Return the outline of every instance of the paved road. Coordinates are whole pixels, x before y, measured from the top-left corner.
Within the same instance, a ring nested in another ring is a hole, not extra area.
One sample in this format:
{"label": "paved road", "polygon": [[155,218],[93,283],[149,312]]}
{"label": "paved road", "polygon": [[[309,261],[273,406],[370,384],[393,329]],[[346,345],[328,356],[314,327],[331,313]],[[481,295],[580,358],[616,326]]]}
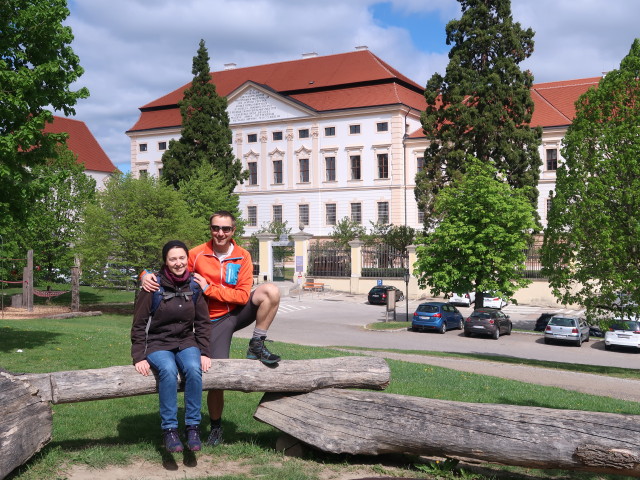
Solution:
{"label": "paved road", "polygon": [[[384,331],[375,331],[364,329],[367,324],[385,320],[385,306],[368,305],[365,295],[351,295],[339,292],[322,294],[305,293],[302,297],[283,297],[279,312],[268,336],[274,340],[313,346],[348,346],[408,350],[417,350],[500,355],[511,357],[629,368],[639,368],[640,356],[632,351],[605,351],[601,339],[593,338],[580,348],[570,345],[545,345],[542,336],[532,333],[514,333],[496,340],[479,337],[466,338],[459,330],[452,330],[443,335],[436,333],[419,333],[406,330]],[[549,309],[526,305],[518,306],[508,305],[503,310],[510,315],[516,328],[531,328],[541,311],[554,311]],[[397,320],[406,318],[405,301],[398,306]],[[248,337],[252,331],[250,327],[238,333],[240,337]],[[413,312],[419,301],[409,301],[409,312]],[[462,314],[467,314],[472,310],[461,307]]]}

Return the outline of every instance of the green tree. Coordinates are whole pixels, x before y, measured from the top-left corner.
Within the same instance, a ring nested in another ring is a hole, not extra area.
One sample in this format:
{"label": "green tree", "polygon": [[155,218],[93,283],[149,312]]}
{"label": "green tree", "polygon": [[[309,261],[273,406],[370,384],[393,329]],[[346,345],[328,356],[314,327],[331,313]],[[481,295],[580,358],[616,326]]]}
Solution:
{"label": "green tree", "polygon": [[362,239],[366,236],[367,232],[365,227],[347,217],[344,217],[335,224],[329,236],[334,242],[344,248],[349,248],[349,242],[357,238]]}
{"label": "green tree", "polygon": [[555,296],[563,303],[578,303],[586,306],[590,317],[597,312],[597,305],[611,305],[618,292],[628,292],[635,307],[631,310],[639,314],[640,296],[640,188],[640,137],[638,133],[640,114],[640,41],[636,39],[617,70],[610,71],[601,80],[597,89],[590,89],[576,103],[576,115],[564,138],[562,153],[565,161],[557,170],[556,189],[549,214],[542,251],[543,271],[548,277]]}
{"label": "green tree", "polygon": [[70,27],[61,25],[69,14],[65,0],[5,0],[0,3],[0,182],[0,227],[21,220],[37,192],[29,188],[29,183],[33,176],[33,168],[54,157],[56,145],[67,137],[63,134],[45,134],[43,128],[54,119],[50,109],[69,115],[75,114],[74,106],[79,99],[89,96],[85,87],[75,91],[69,88],[83,73],[79,60],[70,47],[73,37]]}
{"label": "green tree", "polygon": [[199,48],[193,62],[192,72],[194,76],[191,86],[184,91],[184,98],[179,103],[182,120],[181,139],[170,141],[168,150],[162,156],[163,167],[162,176],[168,183],[177,187],[180,180],[188,178],[201,163],[209,163],[223,176],[226,191],[230,192],[247,177],[247,172],[243,172],[241,163],[233,154],[232,145],[232,133],[230,129],[226,98],[219,96],[212,81],[209,66],[209,57],[204,40],[200,40]]}
{"label": "green tree", "polygon": [[191,216],[186,202],[174,188],[150,176],[146,176],[136,179],[129,174],[112,176],[103,191],[98,192],[95,203],[89,206],[86,212],[85,229],[80,246],[82,256],[83,276],[89,276],[92,272],[100,276],[106,264],[112,263],[128,267],[138,272],[145,268],[158,268],[161,261],[161,247],[167,240],[180,239],[191,247],[202,241],[202,231],[201,219],[196,219]]}
{"label": "green tree", "polygon": [[422,115],[422,124],[425,134],[431,141],[425,152],[425,167],[416,177],[415,195],[419,206],[425,213],[425,227],[430,228],[438,221],[433,212],[437,196],[443,187],[466,171],[468,157],[472,156],[493,165],[512,187],[526,187],[532,206],[537,202],[537,186],[541,161],[538,151],[541,135],[540,128],[529,128],[534,105],[529,92],[534,79],[530,71],[522,71],[518,65],[533,53],[533,30],[523,28],[512,18],[510,0],[459,0],[462,7],[461,19],[450,21],[445,28],[447,45],[453,45],[449,53],[449,61],[444,78],[436,72],[426,84],[425,95],[427,106]]}
{"label": "green tree", "polygon": [[[210,240],[209,218],[214,211],[225,210],[233,213],[240,220],[239,199],[237,194],[229,193],[225,178],[209,163],[202,163],[189,173],[189,178],[179,180],[178,187],[180,195],[186,202],[192,217],[199,221],[201,235],[200,236],[202,242]],[[241,236],[243,232],[243,221],[237,220],[235,237]]]}
{"label": "green tree", "polygon": [[75,154],[64,147],[58,147],[58,156],[45,164],[34,167],[32,171],[34,191],[41,192],[32,204],[27,214],[26,226],[20,229],[18,237],[21,241],[23,251],[34,249],[34,262],[41,267],[45,279],[52,280],[54,276],[54,270],[59,269],[67,273],[72,265],[76,245],[81,235],[85,210],[94,198],[96,182],[93,178],[85,174],[83,165],[77,163]]}
{"label": "green tree", "polygon": [[[511,297],[516,290],[530,283],[523,275],[526,256],[525,251],[531,240],[531,234],[536,225],[533,208],[522,189],[517,189],[496,178],[496,171],[494,167],[470,156],[466,161],[468,172],[442,190],[435,205],[435,212],[443,219],[432,233],[419,239],[416,251],[418,259],[413,269],[421,289],[430,286],[434,294],[475,291],[477,301],[482,299],[482,292],[496,292],[502,296]],[[483,306],[478,302],[477,307]]]}

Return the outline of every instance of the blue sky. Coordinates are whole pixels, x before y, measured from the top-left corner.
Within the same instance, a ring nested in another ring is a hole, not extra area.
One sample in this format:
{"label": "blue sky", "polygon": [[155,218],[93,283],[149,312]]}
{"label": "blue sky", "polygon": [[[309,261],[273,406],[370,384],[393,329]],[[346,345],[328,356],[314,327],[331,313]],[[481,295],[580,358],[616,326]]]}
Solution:
{"label": "blue sky", "polygon": [[[75,39],[72,45],[85,71],[77,85],[89,87],[91,97],[78,104],[75,118],[85,122],[117,167],[129,171],[129,140],[125,133],[138,119],[139,107],[191,81],[191,63],[201,37],[206,41],[212,70],[222,70],[225,63],[235,63],[240,67],[297,59],[309,51],[324,55],[353,51],[356,46],[365,45],[376,55],[419,84],[425,84],[434,72],[444,73],[448,60],[444,25],[461,14],[457,0],[269,0],[71,0],[67,24],[72,27]],[[537,82],[564,80],[596,76],[617,67],[636,37],[640,37],[637,21],[640,16],[640,0],[511,0],[514,19],[537,33],[535,53],[521,67],[531,69]]]}

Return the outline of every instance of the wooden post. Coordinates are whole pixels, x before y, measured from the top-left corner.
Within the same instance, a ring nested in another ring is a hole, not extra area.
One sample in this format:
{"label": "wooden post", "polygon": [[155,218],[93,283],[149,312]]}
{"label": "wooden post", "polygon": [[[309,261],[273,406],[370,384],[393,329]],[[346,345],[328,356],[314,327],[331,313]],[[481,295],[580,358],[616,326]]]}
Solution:
{"label": "wooden post", "polygon": [[79,312],[80,310],[79,280],[80,274],[80,260],[78,256],[75,256],[74,261],[74,265],[71,269],[71,312]]}
{"label": "wooden post", "polygon": [[640,477],[640,416],[505,405],[464,403],[362,391],[325,389],[303,394],[265,394],[254,417],[307,444],[327,452],[370,455],[397,453],[472,458],[488,462],[536,468],[578,470]]}
{"label": "wooden post", "polygon": [[33,311],[33,293],[34,288],[33,277],[33,250],[29,250],[27,254],[27,259],[26,276],[22,276],[26,281],[26,286],[25,290],[26,296],[22,301],[26,301],[26,307],[29,312]]}

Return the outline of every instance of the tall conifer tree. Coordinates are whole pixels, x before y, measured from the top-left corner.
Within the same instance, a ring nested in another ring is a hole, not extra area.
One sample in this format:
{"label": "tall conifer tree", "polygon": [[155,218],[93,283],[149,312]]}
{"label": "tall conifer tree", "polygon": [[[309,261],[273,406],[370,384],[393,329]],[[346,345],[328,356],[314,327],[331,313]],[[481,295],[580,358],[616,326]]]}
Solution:
{"label": "tall conifer tree", "polygon": [[537,201],[537,186],[541,161],[538,150],[542,130],[529,127],[534,106],[529,92],[534,79],[530,71],[522,71],[518,65],[533,53],[533,31],[522,27],[512,19],[510,0],[459,0],[463,9],[460,20],[451,20],[446,26],[447,44],[452,46],[449,55],[450,60],[444,77],[437,73],[428,81],[425,91],[427,107],[422,116],[422,126],[431,143],[425,153],[425,168],[416,177],[416,200],[425,214],[425,227],[430,228],[437,220],[433,215],[434,202],[441,189],[465,171],[468,155],[494,166],[513,188],[529,186],[529,199],[534,205]]}
{"label": "tall conifer tree", "polygon": [[193,59],[192,72],[194,76],[191,86],[184,91],[184,99],[179,103],[182,119],[182,127],[181,138],[177,141],[172,140],[162,158],[163,166],[162,177],[177,188],[181,179],[186,181],[199,165],[205,162],[212,164],[217,172],[222,176],[229,192],[245,179],[247,173],[243,171],[241,161],[234,157],[231,144],[232,134],[230,129],[226,98],[219,96],[212,81],[209,66],[209,57],[204,40],[200,40],[198,52]]}

